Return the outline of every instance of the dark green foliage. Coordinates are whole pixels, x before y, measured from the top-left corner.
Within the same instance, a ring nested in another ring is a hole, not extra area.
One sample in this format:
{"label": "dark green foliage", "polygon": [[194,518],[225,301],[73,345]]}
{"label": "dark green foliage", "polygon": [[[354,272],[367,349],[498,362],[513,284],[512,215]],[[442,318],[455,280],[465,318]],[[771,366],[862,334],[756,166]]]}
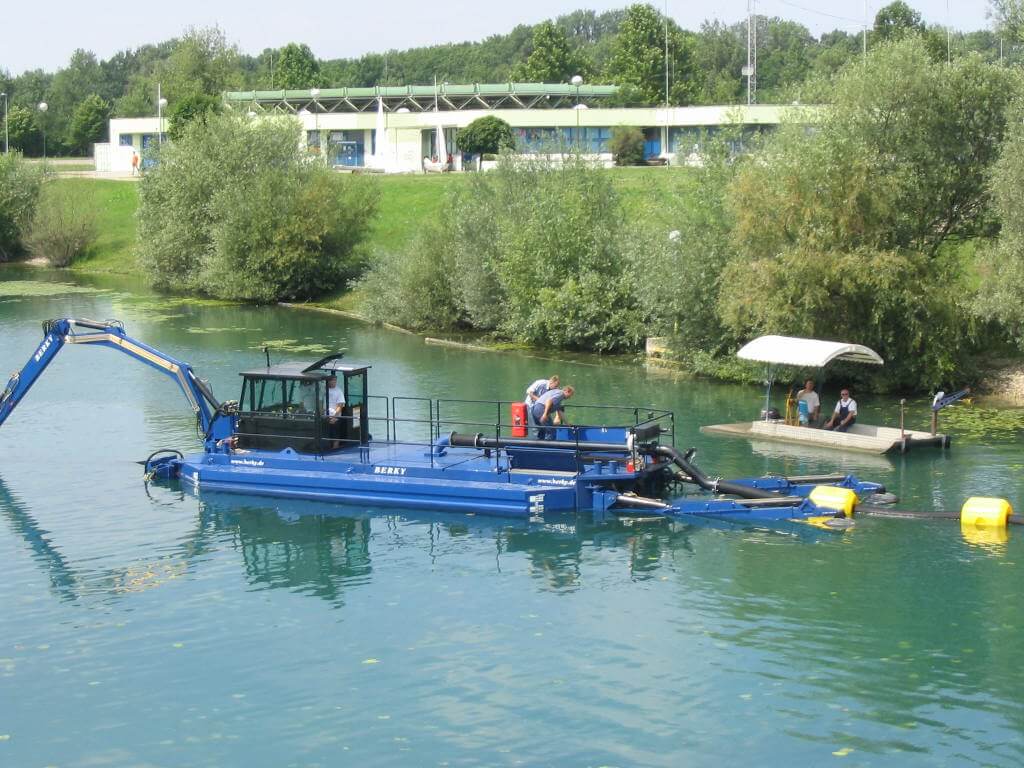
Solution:
{"label": "dark green foliage", "polygon": [[280,50],[276,65],[275,84],[277,88],[290,89],[309,89],[323,85],[319,63],[308,46],[304,44],[289,43]]}
{"label": "dark green foliage", "polygon": [[140,186],[140,263],[155,287],[250,301],[308,298],[336,288],[358,273],[364,263],[358,251],[376,207],[376,189],[367,178],[335,174],[322,164],[311,163],[300,147],[301,127],[295,119],[283,118],[253,122],[230,115],[211,116],[204,128],[192,122],[178,141],[161,147],[157,165],[147,173]]}
{"label": "dark green foliage", "polygon": [[177,140],[181,138],[191,123],[196,122],[201,125],[206,123],[211,116],[219,112],[221,103],[218,97],[206,94],[196,93],[177,100],[168,110],[167,117],[167,133],[172,140]]}
{"label": "dark green foliage", "polygon": [[41,154],[42,138],[35,121],[35,112],[25,107],[12,105],[7,120],[7,126],[10,150],[23,152],[27,155],[37,156]]}
{"label": "dark green foliage", "polygon": [[616,126],[612,131],[609,147],[616,165],[621,166],[641,165],[644,161],[644,139],[642,131],[638,128],[630,126]]}
{"label": "dark green foliage", "polygon": [[464,128],[459,130],[457,136],[458,147],[464,152],[475,154],[496,154],[505,149],[512,149],[515,145],[515,139],[511,128],[508,123],[493,115],[487,115],[473,121]]}
{"label": "dark green foliage", "polygon": [[[670,103],[681,106],[691,103],[693,99],[693,50],[695,46],[693,33],[681,31],[672,20],[666,26],[664,17],[650,5],[637,4],[628,7],[614,42],[612,56],[607,66],[606,75],[615,83],[630,88],[642,104]],[[666,30],[668,34],[669,78],[666,94]]]}
{"label": "dark green foliage", "polygon": [[554,83],[567,83],[576,75],[585,76],[589,75],[590,64],[571,46],[568,36],[563,28],[550,21],[544,21],[534,27],[531,53],[527,59],[513,70],[512,79],[521,82]]}
{"label": "dark green foliage", "polygon": [[40,169],[29,165],[23,161],[20,153],[12,151],[8,154],[0,154],[0,262],[7,261],[21,254],[24,248],[24,238],[33,220],[40,191],[42,177]]}
{"label": "dark green foliage", "polygon": [[922,34],[926,30],[920,13],[909,6],[901,0],[897,0],[880,9],[875,17],[872,38],[872,44],[899,40],[909,35]]}
{"label": "dark green foliage", "polygon": [[90,154],[93,143],[102,141],[106,138],[109,114],[109,106],[98,94],[92,94],[80,103],[73,115],[69,129],[69,147],[72,152],[83,154]]}
{"label": "dark green foliage", "polygon": [[729,331],[740,339],[764,333],[797,332],[801,335],[862,341],[876,348],[889,361],[882,375],[892,387],[940,385],[971,348],[972,334],[959,297],[967,294],[959,263],[950,256],[954,243],[991,232],[986,176],[996,158],[1006,123],[1005,110],[1014,90],[1011,72],[969,56],[948,65],[931,61],[924,41],[917,37],[876,48],[866,65],[853,64],[835,86],[835,105],[819,118],[819,128],[811,134],[797,124],[774,135],[756,161],[743,164],[728,191],[735,251],[722,275],[719,314]]}

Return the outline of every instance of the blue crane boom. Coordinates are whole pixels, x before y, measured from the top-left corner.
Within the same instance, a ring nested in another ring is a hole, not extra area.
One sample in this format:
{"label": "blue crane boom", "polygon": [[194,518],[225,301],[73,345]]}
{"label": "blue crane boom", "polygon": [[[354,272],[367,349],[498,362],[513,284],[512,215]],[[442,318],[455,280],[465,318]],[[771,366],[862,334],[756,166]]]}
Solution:
{"label": "blue crane boom", "polygon": [[[167,375],[178,384],[196,415],[206,439],[221,439],[231,434],[230,419],[225,419],[224,429],[212,429],[223,411],[207,384],[198,378],[190,365],[175,359],[127,335],[120,321],[98,321],[70,318],[61,318],[47,321],[43,325],[44,339],[23,368],[12,375],[6,387],[0,395],[0,427],[3,424],[57,354],[66,343],[111,347],[140,361]],[[88,329],[81,333],[75,329]]]}

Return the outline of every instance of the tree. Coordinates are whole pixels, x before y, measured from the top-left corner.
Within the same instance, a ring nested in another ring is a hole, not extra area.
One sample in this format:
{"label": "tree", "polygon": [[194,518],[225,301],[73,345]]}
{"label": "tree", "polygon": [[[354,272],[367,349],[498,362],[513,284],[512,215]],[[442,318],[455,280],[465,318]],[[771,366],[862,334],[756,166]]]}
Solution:
{"label": "tree", "polygon": [[11,105],[7,120],[7,126],[11,151],[20,151],[30,156],[41,155],[41,136],[35,122],[35,112],[25,107]]}
{"label": "tree", "polygon": [[874,22],[872,38],[873,44],[899,40],[908,35],[924,33],[925,29],[920,12],[913,9],[902,0],[897,0],[880,9],[876,15]]}
{"label": "tree", "polygon": [[1017,42],[1024,42],[1024,0],[990,0],[991,12],[999,31]]}
{"label": "tree", "polygon": [[866,63],[851,64],[835,85],[835,104],[821,114],[813,134],[797,123],[779,130],[754,162],[745,163],[728,191],[728,203],[735,220],[732,237],[736,253],[723,272],[719,312],[729,331],[742,338],[769,332],[840,339],[851,322],[856,324],[858,339],[878,349],[891,364],[884,369],[890,386],[934,386],[946,379],[970,345],[959,297],[964,293],[953,243],[992,232],[987,176],[998,154],[1006,123],[1006,107],[1014,92],[1013,73],[970,56],[948,64],[931,61],[924,41],[917,37],[877,47]]}
{"label": "tree", "polygon": [[188,28],[183,37],[178,41],[168,59],[157,69],[156,74],[163,87],[163,94],[172,105],[176,100],[197,94],[218,95],[240,79],[237,47],[229,44],[224,33],[219,27],[203,28]]}
{"label": "tree", "polygon": [[101,140],[106,135],[109,116],[109,106],[98,94],[92,94],[82,101],[74,112],[68,132],[70,150],[79,153],[88,153],[92,144]]}
{"label": "tree", "polygon": [[574,51],[564,30],[550,21],[545,21],[533,27],[533,49],[526,61],[513,69],[513,77],[516,81],[538,83],[568,83],[574,75],[586,76],[586,63]]}
{"label": "tree", "polygon": [[95,56],[92,52],[77,48],[72,55],[67,66],[57,72],[53,79],[46,97],[48,108],[46,123],[48,154],[55,154],[73,149],[74,142],[70,134],[71,123],[77,106],[91,94],[99,93],[103,86],[103,73]]}
{"label": "tree", "polygon": [[1019,348],[1024,350],[1024,102],[1018,101],[1010,112],[1009,130],[998,160],[994,166],[991,185],[994,202],[1002,227],[997,241],[985,248],[979,261],[980,280],[974,299],[974,310],[983,320],[995,320]]}
{"label": "tree", "polygon": [[[692,53],[694,36],[690,33],[683,33],[673,21],[666,24],[663,16],[649,5],[637,5],[628,7],[613,46],[613,51],[606,73],[614,83],[627,87],[645,104],[663,103],[667,100],[680,105],[690,104],[694,91]],[[666,26],[668,33],[669,62],[669,93],[666,93]]]}
{"label": "tree", "polygon": [[456,142],[460,150],[472,154],[496,154],[505,149],[513,149],[515,145],[515,139],[511,128],[508,123],[493,115],[489,115],[477,119],[458,131]]}
{"label": "tree", "polygon": [[292,117],[270,118],[254,122],[230,113],[210,117],[205,126],[192,121],[178,140],[157,147],[159,161],[144,176],[139,189],[140,205],[138,215],[141,266],[155,287],[232,299],[266,302],[282,299],[308,298],[339,287],[359,272],[364,262],[358,246],[364,241],[376,207],[376,187],[371,179],[334,173],[322,163],[311,162],[302,148],[300,123]]}
{"label": "tree", "polygon": [[728,26],[719,21],[709,22],[705,20],[695,41],[694,56],[695,86],[694,99],[697,104],[730,104],[739,100],[744,83],[741,73],[742,67],[746,65],[746,34],[736,25]]}
{"label": "tree", "polygon": [[19,255],[24,247],[24,240],[33,219],[41,187],[42,177],[40,169],[23,161],[21,154],[16,151],[0,155],[0,263],[9,260]]}
{"label": "tree", "polygon": [[639,128],[633,127],[618,126],[613,128],[609,146],[616,165],[621,166],[632,166],[644,164],[644,137]]}
{"label": "tree", "polygon": [[192,94],[177,101],[168,111],[168,136],[173,140],[177,140],[183,136],[187,127],[194,122],[204,125],[209,118],[220,110],[220,98],[205,94]]}
{"label": "tree", "polygon": [[275,87],[286,89],[308,89],[321,86],[323,83],[318,62],[311,50],[306,44],[288,43],[280,51],[275,72]]}

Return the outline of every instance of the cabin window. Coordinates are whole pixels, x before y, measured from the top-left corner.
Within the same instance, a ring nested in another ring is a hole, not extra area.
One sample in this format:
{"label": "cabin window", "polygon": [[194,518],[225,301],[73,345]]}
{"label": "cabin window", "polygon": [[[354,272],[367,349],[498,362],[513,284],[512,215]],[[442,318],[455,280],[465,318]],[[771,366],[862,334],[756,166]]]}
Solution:
{"label": "cabin window", "polygon": [[288,403],[287,381],[276,379],[263,379],[253,382],[256,393],[256,411],[263,412],[276,412],[286,410]]}
{"label": "cabin window", "polygon": [[345,390],[346,403],[349,407],[363,405],[365,385],[365,373],[359,373],[350,375],[346,377]]}

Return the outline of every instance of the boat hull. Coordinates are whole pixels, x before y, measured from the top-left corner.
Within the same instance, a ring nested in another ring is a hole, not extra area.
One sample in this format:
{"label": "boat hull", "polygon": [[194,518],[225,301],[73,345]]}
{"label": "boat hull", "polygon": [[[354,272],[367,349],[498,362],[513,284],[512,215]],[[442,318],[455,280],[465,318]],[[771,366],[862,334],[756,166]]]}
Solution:
{"label": "boat hull", "polygon": [[843,432],[789,425],[779,421],[754,421],[726,424],[701,426],[702,433],[797,443],[822,448],[878,454],[891,453],[907,453],[911,448],[926,447],[949,447],[950,437],[941,433],[933,435],[929,432],[914,430],[904,430],[867,424],[855,424],[848,431]]}

